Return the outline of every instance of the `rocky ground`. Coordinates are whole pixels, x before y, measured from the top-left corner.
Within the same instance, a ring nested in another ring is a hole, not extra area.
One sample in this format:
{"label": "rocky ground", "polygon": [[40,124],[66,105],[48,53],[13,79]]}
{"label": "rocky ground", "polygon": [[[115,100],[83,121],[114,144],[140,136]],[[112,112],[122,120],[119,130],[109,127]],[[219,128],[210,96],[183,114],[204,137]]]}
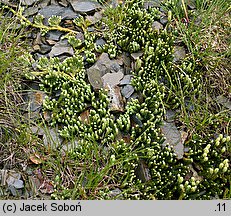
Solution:
{"label": "rocky ground", "polygon": [[[34,198],[39,195],[46,198],[71,198],[89,198],[79,195],[73,196],[72,192],[76,186],[88,190],[95,182],[89,178],[96,175],[97,170],[92,170],[81,174],[81,170],[90,162],[82,158],[93,157],[91,163],[98,163],[97,168],[101,175],[93,193],[98,194],[92,198],[145,199],[199,199],[218,198],[228,193],[230,170],[228,171],[230,155],[230,141],[228,125],[231,106],[228,94],[217,95],[214,100],[225,112],[226,117],[221,123],[210,117],[212,133],[191,128],[179,118],[184,111],[190,118],[197,109],[196,101],[202,86],[199,72],[203,67],[199,61],[193,62],[191,51],[181,39],[174,36],[177,24],[172,21],[172,14],[168,11],[172,4],[157,0],[129,4],[119,0],[105,1],[59,0],[25,0],[19,1],[1,0],[0,5],[5,8],[4,16],[15,16],[19,20],[15,28],[27,28],[25,37],[30,51],[20,59],[23,65],[28,65],[22,85],[23,90],[20,94],[23,102],[20,106],[23,123],[29,125],[27,132],[34,138],[41,149],[25,150],[28,159],[23,164],[23,171],[17,171],[2,160],[0,174],[1,184],[7,192],[0,191],[0,196]],[[186,26],[191,22],[200,26],[200,17],[193,17],[197,1],[180,1],[177,7],[186,7],[188,12],[180,22]],[[47,159],[53,156],[51,151],[58,151],[59,162]],[[69,160],[77,165],[67,165]],[[109,169],[120,170],[114,174]],[[163,187],[170,181],[169,189]],[[60,175],[60,166],[64,167]],[[90,153],[99,155],[100,159]],[[92,148],[94,142],[97,149]],[[134,31],[129,29],[133,25]],[[127,12],[128,16],[122,17]],[[81,178],[75,177],[80,174]],[[216,177],[212,178],[213,173]]]}

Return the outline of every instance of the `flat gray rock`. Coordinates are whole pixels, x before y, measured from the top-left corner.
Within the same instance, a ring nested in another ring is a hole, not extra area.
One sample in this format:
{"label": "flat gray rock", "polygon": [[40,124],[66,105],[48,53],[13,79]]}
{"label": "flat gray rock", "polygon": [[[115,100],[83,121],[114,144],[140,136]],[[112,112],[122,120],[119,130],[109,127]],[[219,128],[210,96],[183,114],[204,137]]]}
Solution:
{"label": "flat gray rock", "polygon": [[231,100],[230,100],[224,96],[223,95],[219,95],[219,97],[218,95],[216,99],[217,103],[218,103],[225,107],[226,108],[230,110],[231,110]]}
{"label": "flat gray rock", "polygon": [[62,145],[62,149],[64,152],[68,152],[75,149],[79,144],[78,140],[76,139],[74,140],[73,140],[69,142],[66,144]]}
{"label": "flat gray rock", "polygon": [[170,123],[165,121],[162,123],[165,123],[161,126],[161,130],[164,135],[164,136],[166,139],[162,145],[165,146],[168,144],[173,147],[174,150],[176,154],[178,159],[179,159],[183,158],[184,150],[184,146],[182,140],[181,133],[177,128],[174,123],[170,122]]}
{"label": "flat gray rock", "polygon": [[159,22],[158,21],[154,21],[152,25],[152,29],[155,30],[157,30],[158,31],[163,29],[163,25]]}
{"label": "flat gray rock", "polygon": [[176,111],[171,110],[167,110],[165,116],[167,122],[173,122],[176,114]]}
{"label": "flat gray rock", "polygon": [[116,60],[111,60],[108,55],[107,53],[102,53],[99,58],[97,62],[96,63],[97,66],[101,69],[102,69],[104,74],[108,73],[109,72],[117,72],[121,69],[120,66]]}
{"label": "flat gray rock", "polygon": [[125,75],[121,81],[120,81],[119,85],[126,85],[131,84],[131,81],[133,77],[133,75]]}
{"label": "flat gray rock", "polygon": [[121,92],[124,97],[127,98],[128,98],[133,94],[134,90],[133,86],[129,85],[125,85],[127,86],[124,86]]}
{"label": "flat gray rock", "polygon": [[50,52],[52,48],[52,47],[46,44],[41,44],[40,47],[41,48],[37,51],[42,54],[46,54]]}
{"label": "flat gray rock", "polygon": [[48,54],[50,58],[51,57],[59,56],[63,54],[68,54],[72,56],[74,55],[74,51],[72,47],[68,44],[67,40],[62,40],[64,41],[60,41],[55,44],[52,48],[51,52]]}
{"label": "flat gray rock", "polygon": [[21,0],[22,5],[30,6],[34,4],[35,3],[39,2],[41,0]]}
{"label": "flat gray rock", "polygon": [[87,70],[88,79],[90,83],[94,89],[94,90],[98,90],[103,87],[103,82],[101,78],[103,74],[102,75],[102,71],[95,65],[90,68],[88,69]]}
{"label": "flat gray rock", "polygon": [[144,2],[144,7],[145,9],[149,9],[151,7],[160,7],[161,5],[161,0],[148,0]]}
{"label": "flat gray rock", "polygon": [[15,189],[19,189],[24,188],[24,184],[22,180],[20,180],[21,178],[21,174],[13,170],[0,170],[0,185],[3,186],[8,185],[8,187],[14,187]]}
{"label": "flat gray rock", "polygon": [[174,51],[173,55],[174,57],[173,61],[176,62],[181,60],[185,58],[186,54],[185,48],[181,46],[176,46],[174,47]]}
{"label": "flat gray rock", "polygon": [[90,24],[94,24],[98,22],[102,19],[102,14],[99,12],[94,12],[96,13],[92,16],[86,16],[86,19],[92,23]]}
{"label": "flat gray rock", "polygon": [[143,52],[139,51],[141,52],[131,53],[131,57],[135,60],[142,56],[143,54]]}
{"label": "flat gray rock", "polygon": [[23,13],[24,16],[26,17],[31,16],[37,13],[39,9],[38,7],[29,7],[25,9]]}
{"label": "flat gray rock", "polygon": [[109,192],[109,197],[112,198],[116,198],[118,200],[123,198],[122,191],[118,188],[115,189]]}
{"label": "flat gray rock", "polygon": [[30,129],[30,131],[34,134],[40,135],[41,136],[45,134],[45,132],[44,128],[36,126],[31,126]]}
{"label": "flat gray rock", "polygon": [[168,22],[168,17],[167,16],[163,16],[160,18],[160,22],[162,25],[166,25]]}
{"label": "flat gray rock", "polygon": [[51,5],[47,6],[39,10],[38,13],[44,16],[44,18],[48,19],[49,18],[52,16],[61,16],[62,19],[73,19],[79,16],[78,15],[76,12],[75,12],[70,8],[69,7],[67,8],[57,5]]}
{"label": "flat gray rock", "polygon": [[67,7],[68,5],[68,1],[66,0],[61,0],[63,1],[59,1],[59,4],[62,6]]}
{"label": "flat gray rock", "polygon": [[14,181],[13,186],[17,189],[25,188],[24,187],[24,182],[22,180],[18,179],[19,180],[15,180],[15,183]]}
{"label": "flat gray rock", "polygon": [[98,46],[102,46],[107,43],[106,42],[104,39],[100,38],[101,39],[97,39],[95,43],[97,47]]}
{"label": "flat gray rock", "polygon": [[140,160],[136,171],[137,178],[140,179],[143,183],[151,180],[150,170],[149,169],[146,163],[142,160]]}
{"label": "flat gray rock", "polygon": [[46,95],[44,92],[40,91],[30,91],[24,96],[25,100],[25,103],[23,107],[21,108],[25,111],[33,112],[36,111],[41,108],[41,107],[43,103],[43,101]]}
{"label": "flat gray rock", "polygon": [[105,74],[102,78],[104,86],[106,84],[107,84],[111,86],[111,87],[115,86],[119,84],[121,79],[122,79],[124,75],[120,70],[119,72],[109,73]]}
{"label": "flat gray rock", "polygon": [[89,1],[79,0],[73,0],[70,2],[75,12],[82,13],[89,13],[95,11],[99,8],[101,7],[101,5],[95,1],[91,1],[87,0]]}
{"label": "flat gray rock", "polygon": [[47,36],[45,36],[47,40],[59,41],[59,40],[61,36],[62,34],[63,36],[63,33],[59,31],[55,30],[54,31],[50,31],[45,35]]}

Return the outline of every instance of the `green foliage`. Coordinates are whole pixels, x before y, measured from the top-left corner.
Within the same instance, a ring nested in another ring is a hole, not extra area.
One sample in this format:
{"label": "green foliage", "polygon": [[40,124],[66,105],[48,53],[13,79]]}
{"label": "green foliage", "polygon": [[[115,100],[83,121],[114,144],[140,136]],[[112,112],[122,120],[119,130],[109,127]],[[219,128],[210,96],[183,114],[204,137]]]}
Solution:
{"label": "green foliage", "polygon": [[[84,199],[97,198],[111,199],[110,192],[116,188],[120,188],[122,199],[210,199],[216,197],[225,197],[230,183],[229,156],[230,158],[230,137],[220,134],[216,139],[215,132],[220,123],[216,118],[220,115],[213,115],[206,117],[200,122],[191,122],[187,125],[185,121],[177,122],[183,125],[185,130],[191,129],[188,139],[185,144],[189,149],[182,159],[178,159],[172,147],[163,145],[165,140],[161,127],[167,108],[177,108],[190,119],[191,112],[186,111],[185,102],[188,98],[200,98],[202,86],[202,73],[195,56],[189,57],[177,63],[173,62],[174,41],[179,32],[172,33],[168,31],[169,23],[164,30],[157,31],[153,30],[152,23],[159,19],[159,11],[155,8],[144,9],[143,5],[144,1],[132,0],[119,5],[115,8],[110,8],[105,11],[106,19],[102,22],[106,25],[104,32],[96,33],[87,31],[90,24],[82,15],[73,21],[76,26],[82,29],[84,36],[84,43],[75,37],[75,32],[60,26],[61,17],[54,16],[49,19],[49,26],[45,26],[41,15],[35,16],[34,25],[44,33],[54,29],[70,33],[65,36],[75,51],[75,55],[62,61],[57,58],[41,58],[35,63],[30,55],[25,55],[24,66],[36,65],[38,71],[24,74],[29,79],[39,81],[41,89],[47,94],[43,104],[43,111],[51,112],[51,118],[48,122],[49,126],[57,126],[65,144],[76,140],[77,144],[73,149],[62,154],[60,150],[55,150],[42,166],[53,170],[53,175],[55,190],[51,198],[58,199]],[[126,103],[125,111],[121,113],[112,113],[109,107],[109,100],[107,91],[101,89],[97,92],[93,90],[86,77],[86,68],[96,61],[96,52],[107,52],[111,58],[115,58],[123,52],[131,53],[140,51],[144,54],[134,61],[132,85],[142,98],[132,99]],[[165,5],[168,10],[173,10],[173,18],[177,7],[177,1],[165,1]],[[106,43],[102,48],[95,47],[95,41],[98,36],[104,36]],[[139,177],[140,163],[147,167],[147,180]],[[182,5],[179,17],[186,16],[185,9]],[[0,40],[4,33],[0,29]],[[172,16],[169,11],[169,22]],[[191,123],[193,128],[188,128]]]}
{"label": "green foliage", "polygon": [[48,22],[50,26],[59,26],[61,21],[61,16],[51,16],[48,20]]}

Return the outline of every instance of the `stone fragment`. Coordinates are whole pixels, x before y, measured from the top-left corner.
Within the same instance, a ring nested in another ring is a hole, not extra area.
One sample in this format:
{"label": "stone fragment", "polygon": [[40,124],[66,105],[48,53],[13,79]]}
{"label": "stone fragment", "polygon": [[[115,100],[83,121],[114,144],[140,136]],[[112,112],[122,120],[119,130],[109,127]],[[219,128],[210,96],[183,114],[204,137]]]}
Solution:
{"label": "stone fragment", "polygon": [[21,0],[22,5],[30,6],[37,2],[39,2],[39,0]]}
{"label": "stone fragment", "polygon": [[136,173],[137,178],[141,180],[144,183],[150,181],[151,179],[150,171],[146,163],[142,160],[140,160],[137,168],[135,173]]}
{"label": "stone fragment", "polygon": [[155,30],[157,30],[158,31],[163,29],[163,25],[159,22],[158,21],[154,21],[152,25],[152,29]]}
{"label": "stone fragment", "polygon": [[137,116],[138,115],[133,114],[131,117],[132,123],[135,127],[135,123],[136,124],[141,128],[143,127],[143,123],[142,122]]}
{"label": "stone fragment", "polygon": [[120,80],[123,78],[124,74],[120,71],[119,72],[113,73],[109,73],[105,74],[102,78],[103,82],[104,85],[108,84],[109,85],[112,87],[113,87],[119,84]]}
{"label": "stone fragment", "polygon": [[129,85],[127,85],[123,87],[121,92],[124,97],[127,98],[128,98],[133,94],[134,90],[133,86]]}
{"label": "stone fragment", "polygon": [[96,29],[92,26],[88,27],[87,26],[87,31],[90,32],[94,32],[95,30]]}
{"label": "stone fragment", "polygon": [[119,189],[117,188],[109,192],[109,197],[113,199],[114,198],[116,198],[116,200],[121,200],[123,198],[122,193],[123,192]]}
{"label": "stone fragment", "polygon": [[178,130],[174,123],[171,122],[169,123],[165,121],[162,123],[165,123],[161,126],[161,130],[164,135],[166,139],[162,145],[162,146],[166,146],[168,144],[173,147],[174,150],[176,154],[178,159],[184,158],[183,157],[184,151],[184,147],[181,135],[181,132],[179,131]]}
{"label": "stone fragment", "polygon": [[74,11],[80,13],[90,13],[97,10],[97,9],[101,8],[101,5],[95,1],[85,0],[87,1],[83,0],[73,0],[70,2],[72,7],[73,7]]}
{"label": "stone fragment", "polygon": [[67,144],[62,145],[62,149],[64,152],[68,152],[76,148],[79,144],[78,140],[77,139],[69,141]]}
{"label": "stone fragment", "polygon": [[168,17],[166,16],[162,16],[160,19],[160,23],[165,26],[168,22]]}
{"label": "stone fragment", "polygon": [[55,30],[51,31],[50,31],[45,35],[47,36],[45,36],[47,40],[59,41],[61,36],[63,33],[59,31]]}
{"label": "stone fragment", "polygon": [[102,14],[99,12],[94,12],[96,13],[92,16],[86,16],[86,20],[87,20],[92,24],[94,24],[98,22],[102,19]]}
{"label": "stone fragment", "polygon": [[80,42],[84,42],[84,34],[82,32],[78,32],[76,35],[76,39],[78,39],[82,41]]}
{"label": "stone fragment", "polygon": [[90,68],[88,69],[87,70],[88,79],[90,83],[95,90],[98,90],[103,87],[103,83],[101,78],[102,76],[102,71],[95,65]]}
{"label": "stone fragment", "polygon": [[36,134],[42,136],[46,133],[45,132],[44,128],[36,126],[32,126],[31,125],[30,130],[33,134]]}
{"label": "stone fragment", "polygon": [[219,95],[219,97],[218,95],[216,99],[217,103],[218,103],[225,107],[226,108],[230,110],[231,110],[231,100],[230,100],[224,96],[223,95]]}
{"label": "stone fragment", "polygon": [[139,51],[140,52],[132,53],[131,52],[131,57],[135,60],[139,58],[143,55],[143,52]]}
{"label": "stone fragment", "polygon": [[52,46],[56,44],[56,42],[52,40],[46,40],[47,44],[51,46]]}
{"label": "stone fragment", "polygon": [[131,81],[133,77],[133,75],[125,75],[121,81],[120,81],[119,85],[126,85],[131,84]]}
{"label": "stone fragment", "polygon": [[195,0],[186,0],[185,3],[188,7],[189,10],[193,10],[196,9],[196,4]]}
{"label": "stone fragment", "polygon": [[121,97],[120,87],[116,86],[111,87],[111,86],[107,84],[103,87],[107,90],[108,90],[108,97],[110,98],[109,109],[112,111],[119,112],[123,112],[124,110],[124,105],[122,95]]}
{"label": "stone fragment", "polygon": [[40,46],[39,53],[44,54],[46,54],[50,52],[52,48],[51,46],[45,44],[41,44]]}
{"label": "stone fragment", "polygon": [[25,111],[33,112],[36,111],[41,108],[41,107],[43,103],[43,101],[46,95],[44,92],[40,91],[30,91],[24,96],[25,102],[25,103],[23,107],[21,108]]}
{"label": "stone fragment", "polygon": [[106,42],[104,39],[100,38],[101,39],[97,39],[95,43],[96,43],[96,46],[102,46],[107,43]]}
{"label": "stone fragment", "polygon": [[39,10],[38,13],[44,16],[44,18],[48,19],[52,16],[61,16],[62,19],[73,19],[79,16],[78,15],[78,14],[71,9],[70,7],[66,8],[58,5],[51,5],[47,6]]}
{"label": "stone fragment", "polygon": [[39,8],[37,7],[28,7],[30,8],[26,8],[23,13],[24,16],[26,17],[34,15],[38,12]]}
{"label": "stone fragment", "polygon": [[181,60],[185,58],[186,54],[185,48],[181,46],[175,46],[174,49],[174,55],[173,53],[174,58],[173,61],[176,62]]}
{"label": "stone fragment", "polygon": [[69,4],[67,0],[61,0],[63,1],[59,1],[59,4],[64,7],[67,7],[68,5]]}
{"label": "stone fragment", "polygon": [[167,122],[173,122],[174,120],[175,114],[176,116],[176,112],[172,110],[167,110],[165,115],[166,121]]}
{"label": "stone fragment", "polygon": [[160,7],[161,5],[161,0],[148,0],[144,2],[144,8],[147,9],[151,8],[152,7]]}
{"label": "stone fragment", "polygon": [[102,72],[102,76],[103,75],[107,73],[114,72],[118,72],[121,68],[120,66],[116,60],[111,60],[108,55],[107,53],[102,53],[99,58],[95,64]]}
{"label": "stone fragment", "polygon": [[72,47],[68,44],[67,40],[62,40],[58,42],[52,47],[52,48],[50,53],[48,54],[50,58],[51,57],[59,56],[63,54],[68,54],[72,56],[74,55],[74,51]]}
{"label": "stone fragment", "polygon": [[6,170],[2,169],[4,170],[0,170],[0,186],[4,186],[7,185],[9,187],[13,187],[15,189],[19,189],[24,188],[24,183],[21,179],[21,174],[13,170]]}

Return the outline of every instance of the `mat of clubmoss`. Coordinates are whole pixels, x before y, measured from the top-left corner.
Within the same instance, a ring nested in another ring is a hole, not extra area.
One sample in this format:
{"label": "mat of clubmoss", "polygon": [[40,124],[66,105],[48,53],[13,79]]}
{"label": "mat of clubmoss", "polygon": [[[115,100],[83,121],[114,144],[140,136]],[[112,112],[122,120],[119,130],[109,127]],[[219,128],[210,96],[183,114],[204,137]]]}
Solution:
{"label": "mat of clubmoss", "polygon": [[[21,109],[25,118],[33,122],[28,132],[38,138],[38,142],[46,152],[45,157],[41,152],[30,154],[28,159],[35,167],[29,169],[30,174],[26,177],[17,174],[12,178],[8,173],[14,171],[1,170],[1,176],[8,176],[3,183],[14,188],[9,190],[14,196],[18,190],[22,196],[27,191],[29,197],[40,193],[49,194],[56,199],[74,199],[83,198],[88,199],[87,194],[96,199],[206,199],[226,197],[230,190],[230,137],[220,130],[224,122],[217,121],[216,114],[211,115],[207,124],[208,131],[195,130],[190,132],[185,123],[178,120],[182,108],[190,117],[196,108],[196,101],[200,96],[203,86],[203,68],[201,62],[192,58],[185,44],[178,40],[178,32],[172,21],[170,9],[175,5],[172,1],[91,1],[23,1],[20,7],[13,1],[3,1],[2,5],[19,19],[19,26],[33,31],[27,36],[32,50],[19,59],[30,69],[25,75],[24,87],[27,91],[22,95],[25,101]],[[34,193],[24,187],[23,182],[30,181],[36,189]],[[187,7],[193,11],[197,8],[189,1]],[[43,178],[41,172],[46,173],[45,167],[49,167],[49,173]],[[58,158],[49,151],[59,152]],[[226,120],[231,117],[229,111]],[[60,165],[64,171],[60,173]]]}

